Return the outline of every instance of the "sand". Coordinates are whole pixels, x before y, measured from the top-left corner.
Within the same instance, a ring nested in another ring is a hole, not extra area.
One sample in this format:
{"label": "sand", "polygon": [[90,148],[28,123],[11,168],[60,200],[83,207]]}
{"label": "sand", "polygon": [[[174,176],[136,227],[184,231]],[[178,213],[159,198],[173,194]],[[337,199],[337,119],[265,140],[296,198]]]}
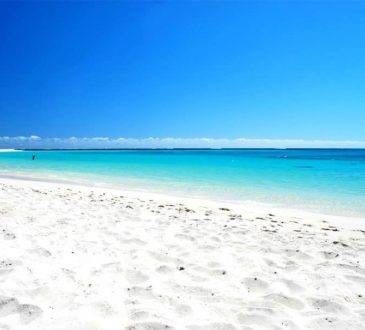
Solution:
{"label": "sand", "polygon": [[365,329],[365,219],[337,217],[247,204],[232,204],[203,200],[57,183],[36,182],[1,178],[0,184],[0,329],[188,329],[192,330],[271,329]]}

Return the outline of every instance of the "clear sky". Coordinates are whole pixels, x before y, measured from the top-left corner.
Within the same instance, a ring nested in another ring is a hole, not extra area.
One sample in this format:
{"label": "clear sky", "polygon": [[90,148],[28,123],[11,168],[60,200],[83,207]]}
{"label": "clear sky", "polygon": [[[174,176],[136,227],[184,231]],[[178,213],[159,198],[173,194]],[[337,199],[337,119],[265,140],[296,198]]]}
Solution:
{"label": "clear sky", "polygon": [[143,138],[147,137],[222,138],[351,140],[365,140],[365,1],[283,2],[268,1],[176,2],[159,0],[154,2],[23,2],[0,2],[0,136],[83,137],[107,136],[113,137]]}

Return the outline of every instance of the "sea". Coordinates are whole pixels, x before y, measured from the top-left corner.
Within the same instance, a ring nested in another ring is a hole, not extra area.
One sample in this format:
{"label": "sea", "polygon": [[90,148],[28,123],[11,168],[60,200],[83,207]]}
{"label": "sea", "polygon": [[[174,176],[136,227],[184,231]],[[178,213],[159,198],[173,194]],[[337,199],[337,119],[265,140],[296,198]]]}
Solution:
{"label": "sea", "polygon": [[234,202],[249,202],[264,203],[277,206],[303,209],[330,214],[365,217],[365,149],[198,149],[142,149],[137,150],[28,150],[16,152],[0,152],[0,176],[33,178],[39,180],[65,180],[77,183],[107,186],[123,190],[128,189],[161,193]]}

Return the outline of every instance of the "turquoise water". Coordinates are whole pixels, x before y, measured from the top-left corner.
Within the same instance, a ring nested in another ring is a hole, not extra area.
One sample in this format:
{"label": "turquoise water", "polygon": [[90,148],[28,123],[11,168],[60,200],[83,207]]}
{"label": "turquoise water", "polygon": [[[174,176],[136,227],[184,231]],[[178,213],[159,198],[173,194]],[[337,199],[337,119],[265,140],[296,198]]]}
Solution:
{"label": "turquoise water", "polygon": [[[307,209],[336,214],[365,216],[365,150],[96,150],[92,151],[32,151],[0,153],[0,174],[5,175],[14,173],[44,177],[61,178],[78,181],[89,181],[125,187],[193,196],[217,198],[223,200],[246,201],[254,201]],[[31,160],[32,154],[36,154],[36,160]]]}

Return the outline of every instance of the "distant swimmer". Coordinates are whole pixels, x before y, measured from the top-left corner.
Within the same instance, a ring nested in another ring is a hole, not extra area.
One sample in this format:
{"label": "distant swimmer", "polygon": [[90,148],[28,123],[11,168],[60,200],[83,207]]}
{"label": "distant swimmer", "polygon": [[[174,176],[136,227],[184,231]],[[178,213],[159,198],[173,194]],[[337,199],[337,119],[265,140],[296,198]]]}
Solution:
{"label": "distant swimmer", "polygon": [[37,156],[33,155],[32,158],[32,160],[35,160],[35,157]]}

